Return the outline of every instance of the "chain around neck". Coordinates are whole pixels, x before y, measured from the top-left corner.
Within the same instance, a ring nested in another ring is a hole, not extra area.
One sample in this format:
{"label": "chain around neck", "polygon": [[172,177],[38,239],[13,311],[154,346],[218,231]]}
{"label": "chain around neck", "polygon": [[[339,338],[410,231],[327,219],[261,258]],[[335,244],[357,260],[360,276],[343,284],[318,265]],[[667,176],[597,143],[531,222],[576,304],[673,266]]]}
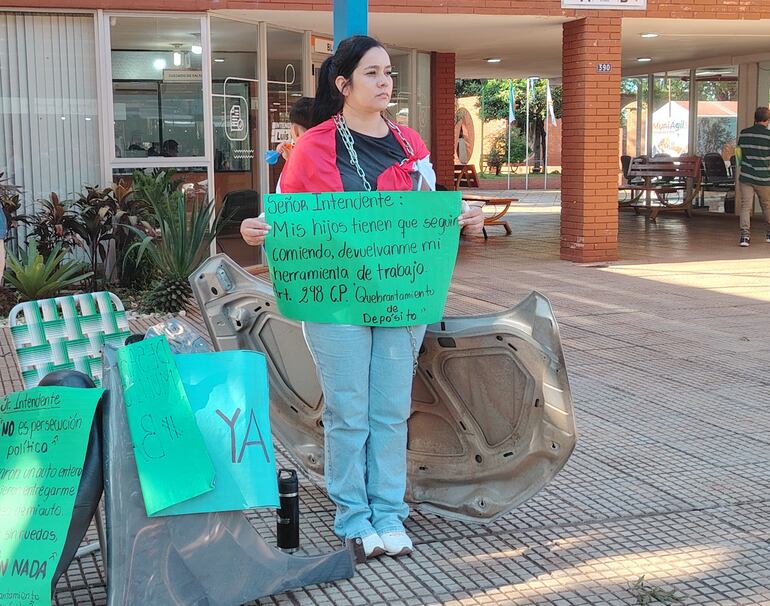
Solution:
{"label": "chain around neck", "polygon": [[[333,120],[336,127],[350,156],[350,164],[355,168],[357,173],[362,180],[364,187],[366,191],[372,191],[371,187],[361,166],[360,166],[354,144],[355,144],[353,136],[342,113],[333,116]],[[402,132],[397,124],[388,119],[385,119],[389,129],[397,135],[407,153],[411,157],[415,156],[413,148]]]}

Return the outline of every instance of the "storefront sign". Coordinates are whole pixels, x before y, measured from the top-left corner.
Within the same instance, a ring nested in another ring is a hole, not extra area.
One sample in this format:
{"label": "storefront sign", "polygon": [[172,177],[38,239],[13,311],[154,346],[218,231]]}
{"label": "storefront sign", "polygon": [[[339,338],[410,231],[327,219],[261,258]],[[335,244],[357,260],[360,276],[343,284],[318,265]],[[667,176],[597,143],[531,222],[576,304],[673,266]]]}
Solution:
{"label": "storefront sign", "polygon": [[314,51],[319,53],[326,54],[333,54],[334,50],[334,44],[333,39],[324,38],[316,36],[312,36],[312,46]]}
{"label": "storefront sign", "polygon": [[239,95],[225,95],[225,101],[224,105],[225,111],[224,119],[225,127],[225,135],[230,141],[237,142],[244,141],[248,138],[249,126],[249,116],[248,103],[247,99]]}
{"label": "storefront sign", "polygon": [[58,564],[70,524],[80,481],[95,408],[104,390],[63,387],[38,387],[26,391],[9,394],[0,399],[0,449],[3,461],[0,465],[0,606],[49,606],[51,602],[51,579]]}
{"label": "storefront sign", "polygon": [[163,82],[174,82],[178,83],[189,82],[198,82],[202,81],[202,71],[198,70],[180,69],[165,69],[163,72]]}
{"label": "storefront sign", "polygon": [[271,142],[274,143],[291,142],[291,122],[275,122],[272,124],[271,137]]}
{"label": "storefront sign", "polygon": [[561,0],[561,9],[589,9],[594,10],[598,9],[633,10],[646,10],[647,6],[647,0]]}
{"label": "storefront sign", "polygon": [[265,197],[266,222],[272,226],[265,243],[278,308],[287,318],[319,322],[377,326],[404,326],[437,322],[442,316],[459,243],[461,192],[383,192],[364,192],[270,195]]}

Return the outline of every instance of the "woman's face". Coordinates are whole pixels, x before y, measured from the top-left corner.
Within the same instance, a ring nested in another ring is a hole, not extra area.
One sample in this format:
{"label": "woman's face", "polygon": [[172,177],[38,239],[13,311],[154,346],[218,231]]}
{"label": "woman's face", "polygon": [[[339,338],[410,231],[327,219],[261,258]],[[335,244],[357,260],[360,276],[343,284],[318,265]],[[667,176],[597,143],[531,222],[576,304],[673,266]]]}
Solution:
{"label": "woman's face", "polygon": [[382,112],[387,108],[391,98],[393,84],[391,74],[392,70],[388,53],[382,47],[374,47],[367,51],[360,60],[350,79],[346,80],[341,76],[336,79],[337,86],[345,98],[345,105],[357,110],[365,112]]}

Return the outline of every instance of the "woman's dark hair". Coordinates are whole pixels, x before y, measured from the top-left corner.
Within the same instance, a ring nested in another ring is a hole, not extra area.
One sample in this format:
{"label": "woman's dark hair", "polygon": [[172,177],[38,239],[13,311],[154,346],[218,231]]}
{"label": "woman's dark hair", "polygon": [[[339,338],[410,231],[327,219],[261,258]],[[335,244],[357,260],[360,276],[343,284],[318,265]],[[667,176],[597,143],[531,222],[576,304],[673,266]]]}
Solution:
{"label": "woman's dark hair", "polygon": [[368,36],[353,36],[340,42],[335,54],[325,60],[319,69],[319,80],[313,108],[313,126],[326,121],[341,110],[344,104],[344,97],[337,88],[335,81],[338,75],[349,80],[364,55],[372,48],[383,48],[382,44],[375,39]]}

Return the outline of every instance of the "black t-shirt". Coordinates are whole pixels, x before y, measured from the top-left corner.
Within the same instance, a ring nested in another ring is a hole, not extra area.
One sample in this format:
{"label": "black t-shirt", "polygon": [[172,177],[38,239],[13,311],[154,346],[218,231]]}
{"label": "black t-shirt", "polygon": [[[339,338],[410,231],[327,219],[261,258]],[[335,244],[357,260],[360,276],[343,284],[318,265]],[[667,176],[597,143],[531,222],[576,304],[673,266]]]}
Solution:
{"label": "black t-shirt", "polygon": [[[351,131],[354,142],[354,148],[359,162],[373,191],[377,189],[377,179],[381,173],[393,165],[399,163],[407,157],[393,130],[389,130],[388,134],[384,137],[374,137]],[[350,162],[350,156],[341,136],[338,130],[336,136],[337,167],[340,173],[344,191],[365,191],[365,186],[355,167]]]}

